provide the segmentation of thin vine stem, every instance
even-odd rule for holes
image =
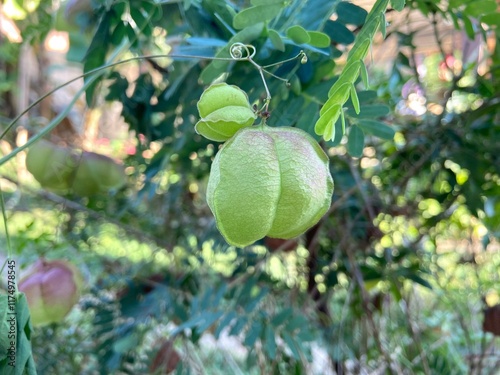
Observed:
[[[24,145],[18,147],[5,156],[0,159],[0,166],[17,154],[30,146],[39,139],[46,135],[65,118],[78,99],[86,90],[92,84],[99,78],[103,71],[123,64],[146,59],[171,58],[189,58],[203,60],[234,61],[247,61],[256,67],[262,79],[266,93],[266,97],[263,109],[267,111],[271,99],[271,95],[264,76],[264,72],[276,78],[288,82],[268,71],[265,68],[291,61],[300,57],[302,62],[307,57],[303,51],[293,58],[285,60],[281,62],[263,67],[256,63],[253,59],[256,53],[255,47],[251,45],[247,45],[240,43],[234,43],[230,48],[231,57],[211,57],[195,55],[177,54],[163,54],[141,55],[114,62],[109,63],[83,73],[59,85],[40,97],[24,110],[15,117],[7,126],[0,135],[1,140],[15,126],[19,119],[42,101],[60,89],[82,78],[90,77],[73,97],[69,104],[47,126],[34,136],[29,139]],[[123,50],[123,46],[114,53],[111,61]]]
[[[1,140],[6,134],[19,120],[23,116],[31,110],[32,108],[51,95],[62,88],[82,78],[87,77],[105,70],[111,68],[124,64],[145,59],[170,58],[183,58],[206,59],[229,61],[233,61],[235,60],[232,58],[208,57],[193,55],[171,54],[173,55],[165,54],[155,54],[151,55],[144,55],[136,56],[101,66],[83,73],[59,85],[40,97],[13,119],[6,128],[0,135]]]

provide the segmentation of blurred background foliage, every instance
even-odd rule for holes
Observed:
[[[106,195],[83,198],[73,195],[61,196],[41,189],[24,168],[23,152],[2,165],[0,171],[14,258],[22,270],[39,257],[68,259],[80,267],[88,279],[85,294],[64,323],[35,329],[31,338],[39,374],[138,374],[174,372],[180,374],[383,374],[495,374],[500,365],[500,257],[498,239],[500,235],[500,79],[499,10],[495,0],[408,0],[402,13],[388,7],[386,41],[377,34],[367,61],[371,86],[356,83],[361,112],[356,114],[354,101],[346,102],[347,134],[326,142],[314,133],[314,125],[373,2],[353,2],[316,0],[280,2],[208,0],[160,1],[7,1],[0,5],[0,124],[4,130],[12,119],[37,98],[59,84],[114,60],[140,55],[166,55],[161,58],[149,57],[110,69],[86,89],[85,95],[50,135],[51,141],[105,154],[124,161],[128,178],[128,186]],[[196,102],[207,85],[217,77],[246,90],[252,103],[262,102],[266,95],[259,72],[248,62],[210,62],[209,57],[227,55],[228,46],[235,42],[251,43],[256,49],[255,61],[264,66],[292,59],[268,69],[290,83],[266,76],[272,96],[270,126],[297,126],[314,136],[330,156],[335,188],[331,209],[321,222],[295,241],[266,239],[246,249],[229,248],[216,229],[204,193],[211,163],[220,145],[195,134]],[[0,142],[3,157],[49,124],[83,85],[79,80],[36,105]],[[331,41],[327,47],[301,42],[289,29],[294,25],[327,34]],[[251,6],[257,14],[233,26],[234,15]],[[305,65],[292,58],[302,50],[308,55]]]

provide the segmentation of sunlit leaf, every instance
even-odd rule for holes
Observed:
[[[495,27],[500,28],[500,17],[498,13],[490,13],[492,14],[487,14],[481,17],[481,22],[486,24],[490,26],[494,26]]]
[[[271,42],[276,49],[280,51],[284,51],[285,50],[285,46],[283,41],[279,33],[276,31],[272,29],[269,29],[268,32],[268,36],[271,41]]]
[[[356,115],[360,113],[360,106],[359,101],[356,90],[354,85],[352,85],[351,88],[350,92],[351,98],[353,104],[354,110],[356,111]]]
[[[334,128],[335,123],[339,117],[341,112],[341,105],[333,106],[323,114],[322,114],[316,123],[315,128],[315,132],[319,135],[323,135],[324,140],[330,140],[334,138],[335,134],[335,126]]]
[[[315,31],[307,31],[308,34],[310,38],[309,43],[310,44],[316,47],[320,48],[324,48],[329,47],[331,42],[330,37],[326,34],[321,32]]]
[[[477,0],[468,4],[464,9],[463,13],[471,17],[478,17],[484,14],[494,14],[497,8],[497,3],[493,0]],[[496,16],[499,17],[498,11]]]
[[[404,10],[403,9],[405,5],[405,0],[391,0],[391,4],[392,8],[398,11]]]
[[[386,37],[386,28],[387,24],[386,20],[385,13],[383,13],[380,15],[381,19],[380,24],[380,28],[382,35],[385,40]]]
[[[470,18],[465,15],[463,15],[462,19],[464,26],[465,31],[470,40],[475,38],[475,31],[474,26],[470,19]]]
[[[286,33],[287,37],[288,37],[298,44],[302,44],[309,43],[310,39],[310,37],[308,33],[305,29],[298,25],[296,25],[287,29]]]
[[[111,12],[107,12],[100,22],[96,32],[86,53],[84,61],[84,72],[88,72],[105,64],[106,55],[108,50],[108,42],[111,41],[109,28],[111,24],[112,14]],[[96,80],[86,89],[86,102],[89,107],[91,107],[95,104],[94,99],[95,90],[100,80]],[[84,80],[86,81],[91,77],[85,77]]]
[[[334,147],[338,146],[341,142],[344,136],[345,132],[345,118],[342,113],[344,111],[341,111],[341,115],[339,121],[338,119],[334,125],[334,135],[332,139],[327,141],[326,144],[330,147]]]

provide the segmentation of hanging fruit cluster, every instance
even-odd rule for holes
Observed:
[[[267,236],[273,238],[290,239],[298,236],[317,223],[330,207],[334,184],[329,169],[328,157],[316,141],[307,133],[299,129],[291,127],[283,127],[273,128],[266,125],[264,121],[259,125],[251,126],[256,117],[245,93],[238,88],[223,83],[210,86],[201,96],[198,106],[201,119],[196,125],[196,131],[209,139],[217,141],[227,141],[218,152],[212,164],[207,191],[207,202],[215,217],[218,229],[229,244],[239,247],[245,247]]]
[[[80,196],[89,196],[97,194],[106,193],[110,190],[119,188],[125,184],[126,180],[123,166],[106,156],[91,152],[82,152],[69,148],[55,145],[42,139],[31,146],[26,158],[26,168],[44,188],[62,193],[71,191]]]

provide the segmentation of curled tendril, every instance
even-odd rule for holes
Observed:
[[[255,56],[256,52],[256,50],[254,46],[241,43],[237,42],[237,43],[232,44],[229,51],[231,56],[234,60],[247,60],[251,59]]]
[[[299,55],[300,56],[301,56],[300,64],[301,63],[302,64],[306,64],[308,62],[308,58],[306,54],[302,51],[301,51]]]

